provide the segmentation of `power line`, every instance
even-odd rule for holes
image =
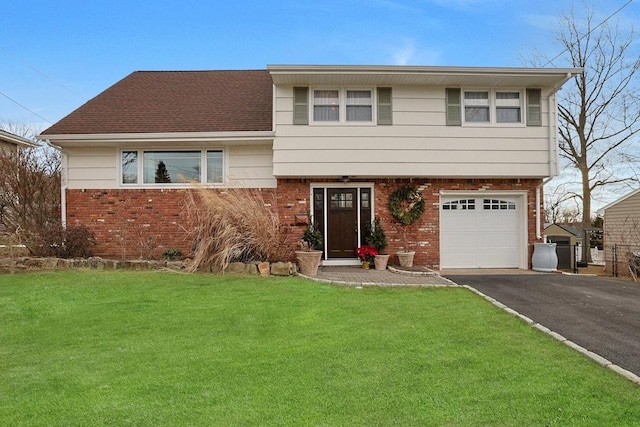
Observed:
[[[54,123],[45,118],[27,107],[23,105],[6,94],[0,90],[0,94],[15,104],[27,111],[38,117],[46,122],[50,124]]]
[[[634,1],[632,0],[628,0],[625,4],[612,13],[605,19],[597,25],[591,29],[590,29],[588,33],[584,34],[583,36],[578,39],[581,41],[588,36],[589,36],[597,29],[604,24],[614,16],[624,9],[626,7]],[[548,61],[543,67],[550,65],[557,59],[564,54],[569,50],[569,48],[565,48],[557,55]]]
[[[34,66],[30,64],[4,47],[0,45],[0,50],[2,50],[15,59],[20,62],[24,65],[30,68],[34,71],[67,91],[72,94],[78,97],[84,101],[87,101],[87,99],[75,92],[73,90],[44,73]]]

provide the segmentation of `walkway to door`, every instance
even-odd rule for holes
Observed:
[[[407,274],[395,273],[389,270],[382,271],[373,269],[367,270],[360,267],[350,266],[325,266],[319,268],[316,280],[320,282],[352,286],[414,286],[418,287],[435,286],[457,286],[457,285],[435,273],[415,274]]]

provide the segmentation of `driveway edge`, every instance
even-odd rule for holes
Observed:
[[[635,384],[640,385],[640,376],[633,373],[613,363],[607,359],[595,353],[590,351],[559,334],[525,316],[501,303],[493,298],[468,285],[460,285],[463,287],[482,297],[497,307],[518,318],[562,343],[591,359],[597,363],[611,370],[627,379]]]

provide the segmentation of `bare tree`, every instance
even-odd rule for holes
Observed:
[[[19,238],[33,252],[33,245],[48,228],[59,226],[60,220],[60,171],[61,165],[59,152],[47,146],[30,147],[15,150],[0,151],[0,232]],[[8,126],[0,125],[0,127],[18,135],[33,139],[33,130],[27,126],[22,127],[12,124]]]
[[[638,93],[635,86],[640,63],[639,55],[632,51],[636,37],[635,30],[621,31],[619,26],[611,26],[606,22],[595,26],[593,9],[587,6],[585,19],[579,19],[573,11],[561,19],[557,39],[564,48],[564,58],[574,67],[584,68],[584,73],[573,77],[574,85],[568,85],[560,92],[558,104],[559,119],[559,142],[560,156],[571,166],[578,170],[581,179],[582,225],[584,229],[590,228],[592,194],[602,188],[637,180],[638,176],[629,162],[630,154],[640,129],[640,105]],[[583,259],[590,260],[589,241],[583,245]]]
[[[566,212],[570,210],[577,212],[580,217],[581,209],[580,197],[572,189],[574,182],[562,182],[554,186],[545,187],[544,198],[544,217],[546,223],[565,223],[567,220]]]

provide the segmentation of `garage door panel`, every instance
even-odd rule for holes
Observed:
[[[519,268],[521,251],[522,216],[518,202],[520,197],[513,196],[471,197],[441,196],[441,268]]]

